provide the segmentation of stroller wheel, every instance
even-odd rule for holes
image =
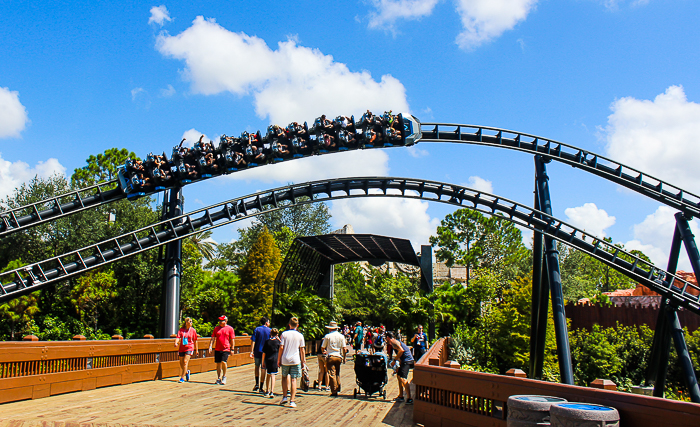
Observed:
[[[357,397],[357,389],[354,389],[353,398],[356,399]]]

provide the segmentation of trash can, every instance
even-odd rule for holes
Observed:
[[[590,425],[600,427],[619,427],[619,412],[614,408],[601,405],[585,403],[570,403],[561,403],[553,404],[550,409],[550,418],[551,426],[565,427],[577,425]]]
[[[508,398],[507,406],[508,410],[507,417],[507,427],[514,427],[550,426],[550,407],[554,404],[567,402],[566,399],[550,396],[528,395],[513,395]]]

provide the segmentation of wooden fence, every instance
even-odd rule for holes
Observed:
[[[101,387],[179,376],[179,359],[177,350],[174,346],[174,339],[139,339],[135,340],[91,341],[44,341],[0,342],[0,403],[45,397],[70,392],[89,390]],[[216,369],[213,357],[205,354],[210,338],[201,338],[200,351],[189,361],[189,369],[193,374]],[[240,337],[235,339],[235,346],[228,360],[228,366],[233,367],[253,362],[249,355],[251,344],[250,337]]]
[[[597,324],[603,327],[615,327],[617,323],[624,326],[636,326],[645,324],[652,329],[655,329],[658,313],[658,306],[632,306],[628,305],[614,306],[603,305],[599,304],[566,304],[566,317],[571,319],[571,330],[578,329],[585,329],[590,331],[593,325]],[[682,327],[687,327],[690,333],[700,328],[700,316],[686,310],[682,309],[678,311],[679,320]]]
[[[179,376],[179,356],[172,339],[151,339],[96,341],[47,341],[0,342],[0,403],[45,397],[64,393],[91,390],[103,387]],[[193,374],[217,369],[213,357],[206,354],[210,337],[200,337],[199,350],[190,361],[188,367]],[[250,337],[244,336],[235,338],[235,346],[228,360],[228,367],[240,366],[254,362],[250,357],[251,345]],[[314,340],[306,342],[306,354],[313,355],[320,350],[321,340]],[[309,364],[316,361],[308,360]]]
[[[620,412],[621,426],[634,427],[654,427],[670,425],[681,427],[696,427],[700,425],[700,405],[634,394],[527,379],[468,371],[446,367],[450,363],[447,339],[443,338],[434,344],[415,366],[413,377],[416,391],[413,420],[428,427],[441,426],[506,427],[508,397],[512,395],[543,395],[561,397],[573,402],[586,402],[614,407]]]

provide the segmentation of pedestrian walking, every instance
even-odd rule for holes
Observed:
[[[267,374],[267,384],[265,392],[265,396],[269,398],[274,398],[274,392],[273,394],[276,376],[279,370],[278,367],[278,356],[281,343],[278,329],[274,328],[270,332],[270,338],[265,343],[263,347],[263,367]]]
[[[419,324],[416,332],[411,339],[411,341],[413,348],[413,356],[415,361],[419,361],[427,349],[427,341],[428,343],[427,335],[423,331],[423,326]]]
[[[354,345],[355,353],[356,355],[359,350],[360,352],[362,345],[364,332],[363,334],[362,322],[358,321],[355,328],[354,333]]]
[[[343,362],[343,351],[345,344],[345,339],[341,333],[338,330],[337,322],[331,321],[326,327],[330,331],[324,338],[322,346],[326,353],[326,365],[328,372],[329,380],[330,384],[331,396],[337,396],[341,389],[340,376],[340,369]]]
[[[256,327],[251,337],[252,343],[250,357],[254,358],[255,368],[255,385],[252,391],[258,391],[262,392],[266,374],[265,368],[261,369],[262,361],[262,348],[270,337],[269,319],[263,316],[260,320],[260,326]],[[260,380],[261,372],[262,370],[262,380]]]
[[[215,384],[224,385],[226,384],[227,361],[230,354],[235,345],[235,333],[232,327],[227,324],[227,316],[223,315],[219,317],[219,325],[216,326],[213,331],[208,350],[209,354],[211,354],[213,345],[214,347],[214,357],[216,365],[217,375],[217,379]]]
[[[404,402],[408,405],[414,404],[410,391],[410,382],[408,379],[409,371],[414,367],[414,359],[408,346],[395,338],[392,332],[386,332],[385,337],[388,345],[391,345],[395,353],[393,361],[398,362],[398,366],[395,370],[399,385],[399,395],[395,400],[399,402]]]
[[[314,383],[314,388],[317,388],[322,391],[330,390],[328,378],[328,374],[326,362],[326,352],[323,346],[325,342],[325,336],[321,345],[321,351],[317,355],[317,359],[319,366],[318,379]]]
[[[303,335],[297,331],[299,323],[297,317],[292,317],[288,325],[289,329],[285,331],[281,334],[281,344],[278,356],[278,365],[281,366],[283,397],[280,404],[284,405],[288,402],[287,395],[288,387],[291,391],[289,402],[289,407],[296,408],[295,400],[297,387],[297,379],[301,378],[302,374],[302,368],[306,368],[305,349],[305,344]],[[288,381],[289,376],[292,382]]]
[[[191,357],[198,352],[197,332],[192,326],[192,319],[187,316],[183,327],[179,329],[175,342],[175,347],[178,347],[180,366],[180,375],[179,384],[190,380],[190,372],[188,368],[188,364]]]

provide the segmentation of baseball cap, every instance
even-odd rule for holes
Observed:
[[[221,321],[225,321],[227,320],[227,316],[223,315],[218,318],[220,322]]]

